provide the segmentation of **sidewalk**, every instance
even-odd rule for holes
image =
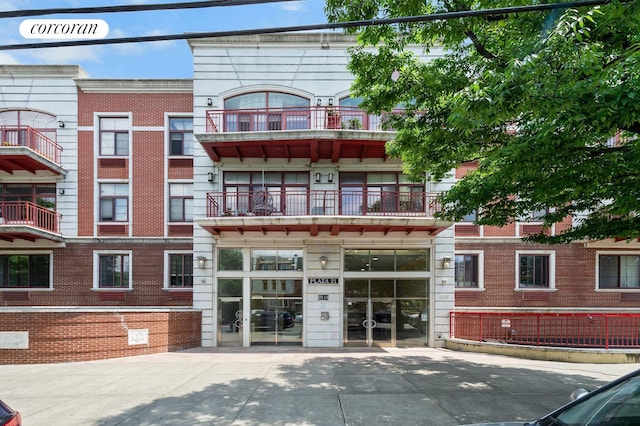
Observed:
[[[486,421],[513,420],[531,420],[567,402],[570,392],[578,387],[593,388],[638,368],[640,364],[577,364],[530,360],[429,348],[411,349],[322,349],[253,347],[204,349],[80,363],[0,366],[0,399],[22,412],[24,426],[79,425],[325,425],[454,425]]]

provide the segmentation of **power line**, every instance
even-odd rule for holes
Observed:
[[[170,10],[203,8],[247,5],[291,1],[297,0],[209,0],[207,1],[197,1],[177,3],[127,5],[105,6],[77,8],[59,8],[37,9],[6,11],[0,12],[0,18],[8,18],[38,16],[56,14],[82,14],[111,13],[145,11]]]
[[[382,25],[423,22],[464,18],[514,14],[518,13],[600,5],[607,3],[611,0],[587,0],[565,3],[557,3],[489,9],[438,13],[434,14],[392,18],[351,21],[336,23],[330,23],[268,28],[196,33],[190,33],[148,36],[70,41],[64,41],[41,43],[29,43],[6,45],[0,45],[0,50],[18,50],[44,48],[114,44],[190,39],[211,38],[234,36],[267,34],[297,32],[313,30],[325,30],[363,27],[375,25]]]

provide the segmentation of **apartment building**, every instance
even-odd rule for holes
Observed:
[[[192,180],[192,156],[187,151],[171,156],[170,141],[185,138],[185,150],[192,148],[192,80],[90,80],[78,66],[43,66],[13,65],[0,67],[0,131],[2,142],[0,149],[0,273],[1,327],[0,336],[0,360],[8,362],[35,362],[86,359],[161,351],[200,345],[200,314],[191,308],[192,226],[189,202]],[[174,205],[181,200],[182,210]]]
[[[92,79],[76,66],[0,65],[0,205],[0,362],[53,362],[139,354],[193,347],[283,345],[314,347],[378,346],[443,346],[453,333],[450,313],[636,313],[640,303],[640,243],[606,240],[547,247],[523,243],[521,237],[541,229],[534,214],[504,228],[474,226],[472,216],[457,225],[437,219],[438,197],[474,165],[465,165],[443,181],[410,182],[402,172],[402,163],[386,155],[384,143],[395,135],[382,117],[365,113],[348,91],[353,78],[346,68],[352,37],[324,32],[189,40],[194,66],[193,80],[136,80]],[[569,220],[544,232],[561,232]]]
[[[203,152],[194,158],[194,256],[202,262],[194,271],[194,308],[203,311],[203,345],[300,345],[314,347],[337,347],[354,345],[423,346],[443,345],[449,329],[449,313],[453,306],[453,237],[451,223],[436,220],[437,194],[450,183],[411,183],[402,172],[401,162],[386,156],[385,143],[394,133],[384,128],[384,117],[372,116],[359,109],[359,100],[350,96],[351,75],[347,72],[348,49],[356,39],[341,35],[317,33],[223,38],[189,41],[194,57],[194,131]]]

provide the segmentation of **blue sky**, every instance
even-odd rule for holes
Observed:
[[[290,26],[326,23],[326,18],[323,12],[324,0],[302,0],[268,4],[196,9],[77,15],[71,14],[24,18],[5,18],[0,21],[0,44],[14,44],[36,42],[41,40],[27,40],[20,35],[19,24],[26,19],[102,19],[109,24],[109,38],[194,32],[205,32]],[[192,78],[192,56],[186,40],[171,41],[39,49],[0,51],[0,64],[67,64],[80,65],[92,78]],[[32,9],[121,5],[128,4],[149,4],[178,2],[187,0],[113,0],[90,1],[74,0],[0,0],[0,11],[23,9]]]

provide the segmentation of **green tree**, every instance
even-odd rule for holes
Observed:
[[[548,243],[616,237],[630,239],[640,236],[640,137],[640,1],[613,1],[597,6],[559,9],[367,27],[351,30],[358,33],[358,47],[352,49],[349,67],[355,76],[353,93],[364,99],[363,107],[374,113],[389,111],[397,104],[406,106],[406,114],[391,117],[389,125],[397,130],[396,138],[387,145],[388,154],[402,158],[407,172],[419,181],[427,171],[432,179],[440,179],[462,164],[476,161],[477,167],[443,196],[443,217],[456,221],[477,210],[477,223],[501,226],[535,212],[547,212],[537,217],[549,226],[571,216],[575,227],[557,236],[534,235],[529,240]],[[449,0],[436,1],[396,0],[327,0],[325,11],[331,22],[400,17],[446,12],[488,9],[532,4],[530,0],[489,1]],[[436,57],[429,61],[421,60],[410,46],[419,46]]]

